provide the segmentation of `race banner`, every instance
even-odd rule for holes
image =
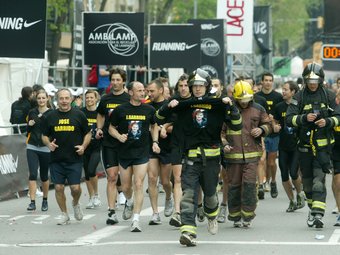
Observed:
[[[23,58],[44,58],[45,54],[46,15],[46,0],[36,0],[32,1],[22,0],[1,0],[0,15],[0,57]]]
[[[270,52],[269,23],[269,15],[270,11],[269,6],[255,6],[254,9],[254,34],[255,38],[261,49],[267,49],[268,52]]]
[[[103,65],[143,65],[144,39],[144,13],[95,13],[85,12],[83,15],[83,33],[84,61],[86,65],[98,64]]]
[[[199,67],[200,65],[200,35],[201,33],[200,28],[191,24],[186,24],[182,25],[149,25],[150,44],[149,45],[149,62],[151,68],[185,68],[191,71]]]
[[[227,41],[227,54],[253,54],[253,16],[254,0],[217,0],[217,18],[224,19],[226,29],[225,34]]]
[[[0,136],[0,200],[12,196],[17,192],[27,189],[28,185],[28,173],[29,173],[26,154],[26,141],[27,137],[24,135],[12,135],[8,136]]]
[[[225,61],[224,38],[224,25],[222,19],[194,19],[189,21],[189,23],[193,23],[196,27],[197,25],[201,30],[201,68],[209,73],[211,77],[215,78],[219,78],[222,82],[222,84],[225,84],[225,77],[224,73],[225,67]]]

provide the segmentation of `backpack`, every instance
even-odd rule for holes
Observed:
[[[91,87],[96,87],[98,82],[98,65],[92,65],[92,66],[87,79],[88,82]]]

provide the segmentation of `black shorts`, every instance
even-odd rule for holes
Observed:
[[[116,167],[119,165],[118,156],[118,150],[115,148],[104,146],[103,145],[101,152],[104,169],[107,169],[112,167]]]
[[[119,162],[120,166],[125,169],[127,169],[129,166],[138,165],[144,164],[148,162],[149,160],[150,159],[146,157],[144,158],[127,159],[120,159]]]
[[[334,175],[339,174],[340,174],[340,161],[333,160]]]
[[[75,185],[80,184],[81,180],[82,170],[83,163],[81,162],[72,163],[58,162],[54,162],[50,164],[50,169],[51,179],[54,184],[59,184],[66,185],[64,184]]]
[[[171,149],[170,158],[172,166],[173,165],[181,165],[182,163],[183,158],[183,154],[182,150],[178,147]]]
[[[166,165],[172,163],[171,158],[171,153],[169,152],[162,153],[162,152],[158,154],[154,153],[153,152],[150,156],[150,159],[155,159],[153,158],[159,159],[160,163],[164,165]]]

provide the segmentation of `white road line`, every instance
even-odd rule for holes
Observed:
[[[108,226],[96,231],[88,235],[86,235],[75,240],[75,243],[89,243],[93,244],[99,242],[101,239],[106,238],[124,229],[129,228],[126,226]]]
[[[97,237],[95,236],[90,237],[91,234],[78,239],[74,242],[68,243],[32,243],[10,244],[0,244],[0,247],[8,248],[15,247],[66,247],[91,245],[94,246],[124,245],[161,245],[170,244],[179,245],[179,241],[118,241],[98,243],[95,239],[99,237],[100,233],[97,233]],[[277,242],[255,241],[202,241],[204,240],[196,242],[200,245],[206,244],[207,245],[246,245],[273,246],[277,245],[284,246],[340,246],[340,243],[318,242]],[[101,233],[104,235],[106,233]]]
[[[340,238],[340,229],[335,229],[333,233],[330,238],[329,237],[328,243],[338,243],[338,242]]]
[[[0,215],[0,218],[9,218],[11,216],[9,215]]]

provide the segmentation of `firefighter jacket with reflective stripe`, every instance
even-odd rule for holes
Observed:
[[[228,163],[248,163],[258,161],[262,155],[263,151],[261,141],[261,137],[269,135],[273,131],[271,123],[269,117],[264,108],[260,105],[254,102],[250,102],[247,108],[243,109],[239,108],[242,117],[243,125],[242,130],[236,131],[232,130],[228,128],[225,129],[226,139],[227,144],[231,146],[232,150],[224,155]],[[256,138],[251,135],[251,131],[255,128],[260,128],[262,131],[262,135]]]
[[[313,151],[319,149],[325,149],[334,142],[333,128],[339,125],[340,121],[340,107],[336,105],[334,93],[321,87],[319,87],[314,93],[307,88],[306,88],[296,94],[293,99],[287,110],[286,119],[287,126],[296,127],[298,128],[298,147],[304,147],[311,148]],[[326,119],[326,127],[319,128],[314,122],[307,122],[307,113],[316,113],[318,116],[316,120],[322,119]]]
[[[195,98],[179,102],[177,106],[173,108],[169,108],[168,104],[163,106],[156,112],[155,117],[157,123],[160,124],[167,122],[167,118],[173,112],[177,114],[177,118],[180,123],[179,127],[183,135],[183,150],[187,157],[193,158],[206,157],[219,157],[220,155],[221,142],[220,133],[222,128],[222,124],[225,122],[231,130],[240,131],[242,127],[242,120],[238,108],[234,105],[224,104],[220,98],[213,98],[207,97],[202,99],[197,99]]]

